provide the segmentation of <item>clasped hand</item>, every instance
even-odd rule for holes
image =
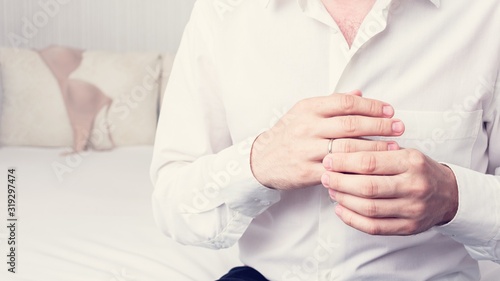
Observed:
[[[392,106],[384,102],[361,97],[359,90],[348,94],[334,94],[329,96],[310,98],[299,102],[269,130],[257,137],[253,144],[251,156],[251,167],[255,177],[260,183],[267,187],[282,190],[302,188],[323,184],[329,191],[330,196],[339,203],[335,208],[335,212],[346,224],[364,232],[375,235],[410,235],[422,232],[434,226],[448,222],[454,217],[458,207],[458,195],[456,179],[450,168],[435,161],[415,149],[403,149],[394,141],[373,141],[362,138],[372,136],[386,136],[397,137],[404,133],[403,121],[393,118],[394,110]],[[327,154],[328,142],[332,139],[331,154]]]

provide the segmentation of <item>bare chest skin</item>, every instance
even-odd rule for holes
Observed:
[[[349,46],[351,46],[362,23],[364,19],[371,9],[376,0],[322,0],[323,5],[324,5],[329,13],[335,21],[340,29]]]

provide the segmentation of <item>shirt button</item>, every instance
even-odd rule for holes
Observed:
[[[262,205],[267,206],[269,206],[271,203],[268,201],[261,201]]]

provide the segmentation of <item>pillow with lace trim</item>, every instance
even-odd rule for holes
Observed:
[[[3,95],[2,111],[0,115],[0,145],[71,146],[76,152],[91,148],[98,150],[110,149],[116,146],[131,145],[147,145],[153,143],[156,126],[161,62],[160,55],[155,53],[123,53],[96,51],[88,51],[56,46],[52,46],[38,51],[14,49],[0,49],[0,66],[3,83]]]

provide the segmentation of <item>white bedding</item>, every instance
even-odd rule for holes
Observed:
[[[22,148],[0,148],[0,177],[2,184],[0,208],[0,218],[6,218],[6,189],[7,167],[17,168],[18,210],[18,261],[16,274],[7,273],[7,266],[3,261],[0,272],[0,280],[31,281],[135,281],[150,280],[155,281],[212,280],[219,277],[231,267],[238,265],[236,249],[217,251],[181,246],[163,236],[155,226],[151,210],[151,186],[148,171],[153,147],[128,147],[106,152],[91,152],[79,160],[61,155],[61,149]],[[1,239],[0,253],[4,260],[7,252],[6,241],[7,229],[3,226],[0,231]],[[54,167],[58,167],[59,175],[55,172]],[[61,175],[61,171],[68,172]]]
[[[91,152],[81,158],[61,155],[62,149],[22,148],[10,147],[0,149],[0,218],[6,218],[6,193],[7,167],[17,168],[18,212],[19,223],[17,237],[19,246],[16,274],[7,273],[7,266],[4,262],[0,269],[0,280],[25,281],[175,281],[193,280],[197,281],[214,280],[233,266],[239,265],[236,248],[222,251],[215,251],[178,245],[161,234],[155,225],[151,211],[151,187],[148,172],[152,146],[119,148],[109,152]],[[500,281],[500,268],[491,262],[481,262],[483,280]],[[7,251],[7,227],[0,227],[0,254],[5,258]]]

